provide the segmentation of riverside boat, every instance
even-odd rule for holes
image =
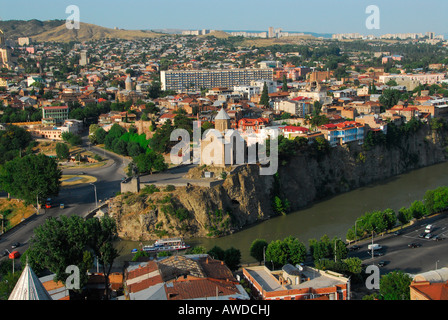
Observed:
[[[180,238],[171,238],[169,239],[161,239],[157,240],[154,244],[150,245],[143,246],[142,249],[143,251],[152,252],[172,251],[176,251],[183,250],[190,248],[190,245],[185,244],[185,242]],[[132,253],[136,253],[138,250],[133,248]]]

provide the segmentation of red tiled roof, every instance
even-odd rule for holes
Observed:
[[[171,114],[167,113],[168,114],[163,114],[160,118],[160,119],[164,119],[166,118],[170,119],[175,117],[176,116],[175,114]]]
[[[48,110],[59,109],[68,109],[68,106],[50,106],[48,107],[43,107],[44,110]]]
[[[435,283],[425,282],[423,283],[413,282],[410,287],[418,291],[425,296],[430,300],[448,300],[448,282],[442,283]]]
[[[194,299],[208,297],[216,297],[217,293],[221,296],[225,296],[234,294],[238,294],[239,292],[236,286],[233,282],[225,282],[210,280],[212,279],[204,279],[191,280],[183,281],[184,280],[177,281],[173,281],[169,286],[165,286],[166,291],[168,300],[177,300]]]
[[[283,130],[287,132],[308,132],[309,130],[309,129],[304,127],[290,126],[286,126],[281,128],[283,129]]]
[[[311,98],[309,98],[301,96],[297,96],[299,97],[296,97],[290,100],[296,101],[309,100],[311,100]]]

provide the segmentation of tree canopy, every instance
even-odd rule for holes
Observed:
[[[54,159],[42,154],[30,155],[20,158],[16,158],[6,163],[0,170],[0,185],[3,190],[18,198],[23,199],[27,204],[35,203],[38,197],[42,204],[46,197],[58,195],[61,182],[62,173]]]

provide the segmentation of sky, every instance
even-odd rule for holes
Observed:
[[[440,34],[448,35],[448,24],[446,14],[448,10],[448,1],[442,0],[287,0],[142,0],[0,0],[0,20],[36,20],[67,19],[71,14],[66,12],[67,5],[79,6],[81,22],[91,23],[105,27],[137,30],[170,29],[250,30],[267,31],[270,26],[287,31],[326,33],[354,33],[379,35],[389,33],[424,33],[430,31]],[[369,5],[375,5],[379,10],[379,29],[368,29],[365,24],[371,13],[365,13]]]

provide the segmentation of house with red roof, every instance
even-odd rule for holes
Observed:
[[[216,260],[205,254],[173,256],[160,259],[143,262],[130,262],[124,273],[124,295],[117,299],[121,300],[207,300],[249,300],[249,295],[234,277],[231,271],[222,261]]]
[[[270,123],[269,119],[265,118],[259,118],[253,119],[247,118],[243,118],[237,121],[238,130],[244,133],[258,133],[260,130],[265,128]]]
[[[347,121],[339,123],[332,123],[326,124],[321,126],[320,129],[331,146],[335,146],[357,141],[361,145],[364,141],[364,137],[366,132],[364,124],[353,121]]]
[[[295,137],[302,136],[307,136],[307,135],[310,131],[309,129],[304,127],[298,126],[285,126],[278,129],[280,129],[283,136],[289,139],[294,139]]]
[[[318,270],[307,266],[295,266],[287,264],[280,270],[276,270],[272,271],[264,266],[260,266],[243,268],[243,274],[245,278],[249,283],[251,287],[253,295],[262,300],[348,300],[350,296],[350,280],[341,274],[335,272]]]
[[[447,266],[439,269],[429,271],[415,275],[412,282],[410,286],[410,300],[448,300],[448,270]]]

